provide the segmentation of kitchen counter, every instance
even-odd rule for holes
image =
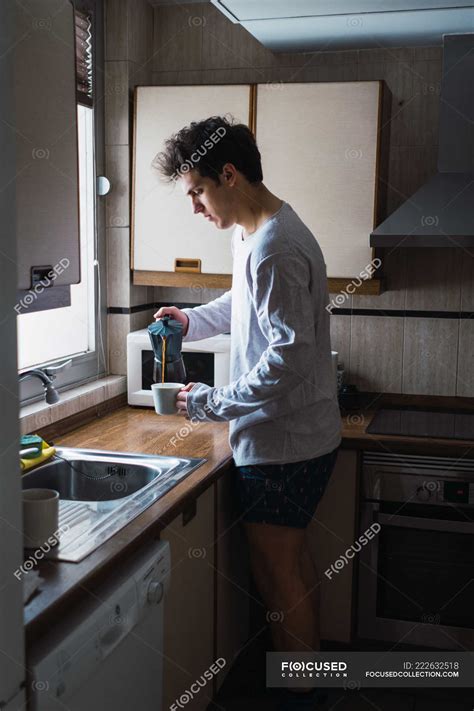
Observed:
[[[447,438],[435,438],[378,434],[369,434],[365,431],[378,409],[374,408],[361,412],[345,414],[343,418],[343,440],[342,447],[346,449],[355,449],[388,453],[393,452],[409,454],[466,458],[474,459],[474,440],[459,440]]]
[[[35,639],[57,615],[66,614],[71,603],[80,598],[146,541],[159,537],[159,532],[229,468],[232,457],[228,442],[228,423],[193,423],[180,416],[159,418],[152,409],[124,406],[56,438],[55,443],[64,446],[162,455],[204,457],[207,461],[110,539],[79,563],[42,560],[38,566],[41,577],[45,580],[40,589],[25,607],[25,619],[27,642]],[[346,414],[343,419],[343,439],[342,448],[388,452],[411,453],[474,458],[474,441],[464,441],[368,434],[364,432],[376,411],[375,407],[366,411]],[[380,400],[377,405],[388,404]]]
[[[28,644],[56,617],[66,613],[72,602],[80,598],[139,547],[149,540],[159,538],[160,531],[219,477],[230,465],[232,456],[228,441],[228,423],[192,423],[181,416],[157,417],[154,410],[146,408],[134,408],[126,406],[90,422],[55,440],[56,445],[158,455],[204,457],[207,461],[97,549],[78,563],[42,560],[37,567],[44,582],[24,608],[25,631]]]

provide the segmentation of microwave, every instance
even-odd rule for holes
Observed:
[[[182,354],[186,372],[185,385],[189,382],[200,382],[212,386],[219,387],[229,384],[230,374],[230,334],[224,334],[192,342],[182,342]],[[133,405],[154,407],[152,392],[154,356],[147,328],[128,333],[127,340],[127,378],[128,404]]]

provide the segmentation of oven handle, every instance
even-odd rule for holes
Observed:
[[[384,514],[385,513],[374,513],[374,519],[382,525],[389,525],[398,527],[411,528],[447,532],[472,534],[474,531],[474,522],[463,522],[440,519],[430,519],[419,517],[414,517]]]

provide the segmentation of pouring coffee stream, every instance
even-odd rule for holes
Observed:
[[[162,357],[161,362],[162,364],[161,381],[163,384],[165,381],[166,359],[166,345],[167,337],[163,335],[162,340]]]

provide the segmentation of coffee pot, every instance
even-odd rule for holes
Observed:
[[[181,351],[183,332],[183,325],[169,316],[165,316],[154,322],[148,326],[148,331],[154,354],[153,379],[155,383],[160,382],[172,382],[185,383],[186,372]]]

